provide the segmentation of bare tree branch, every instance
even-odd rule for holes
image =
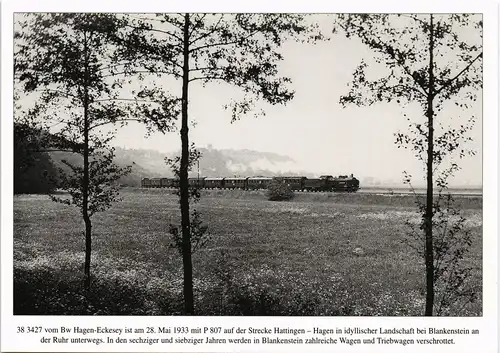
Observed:
[[[483,54],[482,51],[481,53],[477,55],[475,59],[473,60],[457,74],[457,75],[450,79],[444,84],[436,91],[436,95],[440,93],[441,91],[447,87],[449,87],[450,84],[459,77],[465,72],[480,58],[482,58]]]
[[[189,79],[189,82],[191,82],[199,80],[208,80],[206,81],[213,80],[224,80],[224,78],[219,76],[204,76],[200,77],[196,77]]]
[[[136,74],[140,73],[141,74],[149,74],[156,75],[160,73],[167,74],[171,75],[177,78],[181,78],[183,77],[179,74],[173,71],[156,70],[152,71],[148,70],[137,70],[132,73]],[[130,73],[123,71],[125,72],[120,72],[108,75],[101,76],[104,78],[108,77],[112,77],[122,75],[129,75]]]
[[[107,125],[114,124],[122,122],[131,121],[141,121],[141,119],[135,118],[125,118],[123,119],[119,119],[113,122],[107,121],[97,124],[93,125],[89,127],[89,131],[90,131],[98,127]]]
[[[212,29],[211,31],[207,32],[199,37],[189,42],[189,44],[190,46],[198,41],[207,37],[214,33],[218,30],[218,27],[224,16],[222,13],[218,21]]]

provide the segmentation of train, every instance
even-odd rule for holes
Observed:
[[[321,191],[328,192],[355,192],[359,190],[360,186],[359,180],[352,175],[342,175],[335,177],[328,175],[324,175],[317,178],[309,178],[302,176],[296,176],[256,177],[192,177],[188,178],[188,183],[190,187],[195,187],[203,189],[233,189],[252,190],[267,189],[270,183],[273,181],[286,184],[294,191],[306,191],[317,192]],[[175,178],[143,178],[141,181],[141,188],[179,188],[179,179]]]

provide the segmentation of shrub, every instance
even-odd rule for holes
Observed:
[[[93,278],[93,285],[89,291],[82,290],[81,277],[71,277],[61,272],[41,269],[30,270],[14,269],[14,315],[161,315],[179,312],[178,298],[173,298],[162,291],[161,296],[137,285],[127,283],[119,280],[111,281],[100,278]]]
[[[269,201],[287,201],[293,199],[295,195],[293,191],[287,184],[276,181],[272,181],[269,185],[267,190],[266,195]]]

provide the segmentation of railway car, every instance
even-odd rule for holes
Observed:
[[[171,188],[173,185],[173,178],[161,178],[160,181],[160,187],[165,188]]]
[[[161,178],[152,178],[150,179],[151,185],[151,187],[156,188],[160,188],[161,186]]]
[[[267,189],[269,184],[274,179],[270,177],[249,177],[247,181],[247,187],[249,190],[262,189]]]
[[[151,186],[151,180],[148,178],[142,178],[141,181],[141,187],[144,188],[150,188]]]
[[[351,176],[344,175],[340,175],[339,177],[329,180],[328,179],[329,187],[330,187],[332,191],[339,192],[356,192],[359,188],[359,180],[353,176],[353,174],[349,175]]]
[[[247,182],[248,178],[242,178],[237,177],[233,178],[224,178],[224,188],[229,189],[247,189]]]
[[[190,187],[204,188],[205,186],[205,177],[199,177],[201,178],[195,177],[191,177],[193,178],[188,178],[188,183]]]
[[[207,177],[204,181],[204,187],[208,189],[220,189],[224,188],[224,179],[226,178],[211,178]]]
[[[303,190],[305,181],[308,178],[300,176],[299,176],[296,176],[292,177],[274,177],[273,179],[281,183],[285,183],[286,184],[293,190]]]

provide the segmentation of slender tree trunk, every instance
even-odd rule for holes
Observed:
[[[91,247],[92,243],[91,232],[91,221],[88,210],[89,186],[89,114],[88,75],[88,66],[87,39],[85,33],[84,34],[84,99],[83,105],[84,109],[84,147],[83,156],[84,162],[82,193],[83,200],[82,205],[82,213],[85,225],[85,256],[84,279],[84,286],[87,290],[90,288],[91,278],[90,270],[91,258]]]
[[[425,254],[426,276],[426,301],[425,316],[433,316],[434,294],[434,271],[433,236],[432,222],[433,216],[433,141],[434,130],[433,125],[434,112],[433,108],[434,92],[434,64],[433,60],[434,40],[433,17],[431,13],[430,22],[430,38],[429,53],[430,57],[429,62],[429,84],[427,104],[428,131],[427,166],[427,193],[426,197],[425,230]]]
[[[184,23],[184,38],[183,57],[184,55],[183,70],[182,101],[182,106],[181,141],[182,147],[180,169],[179,177],[180,185],[180,202],[181,216],[182,238],[182,249],[184,277],[184,287],[183,287],[185,306],[185,315],[193,315],[194,311],[192,262],[191,253],[190,228],[189,203],[188,169],[189,159],[188,116],[188,95],[189,73],[189,14],[185,14]]]

